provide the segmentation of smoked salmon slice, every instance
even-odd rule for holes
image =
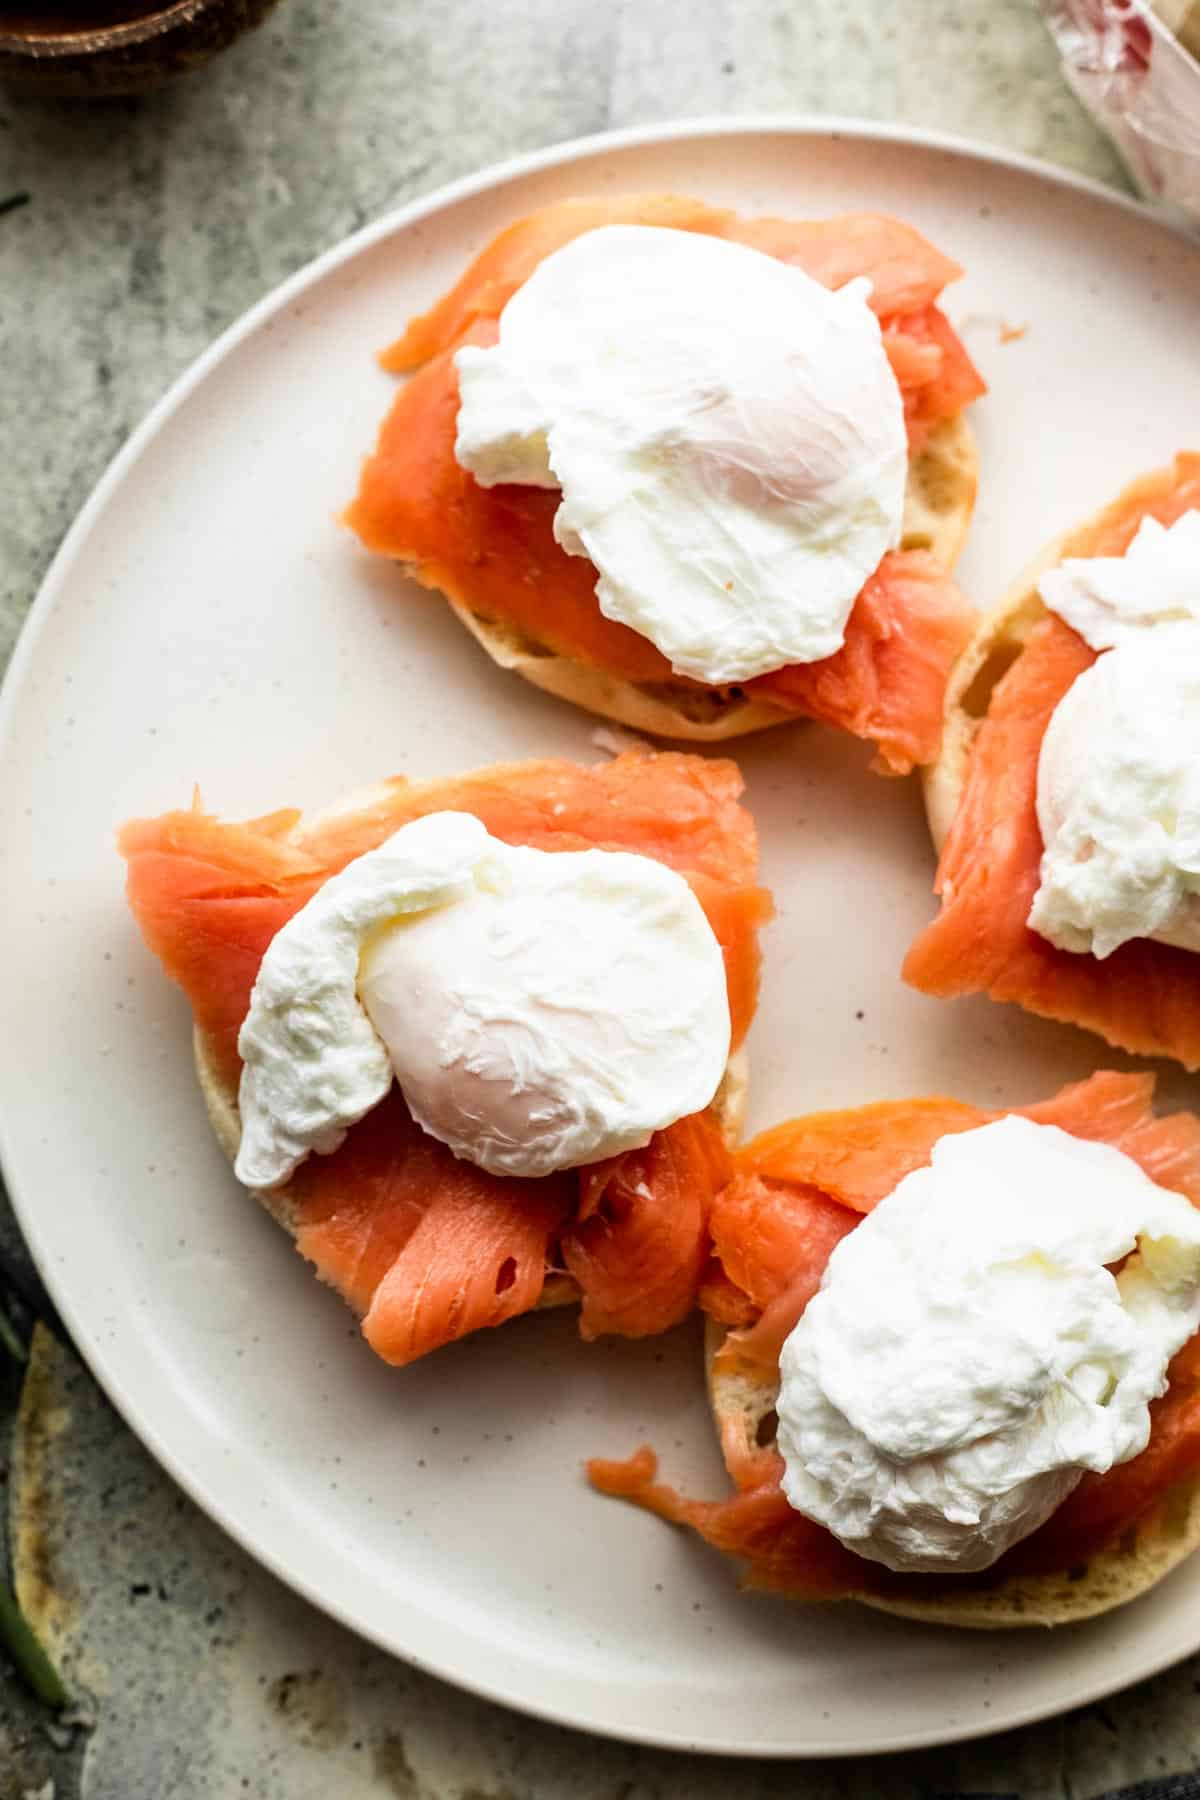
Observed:
[[[406,374],[445,350],[458,347],[476,320],[498,318],[506,303],[544,258],[586,232],[610,225],[637,225],[692,231],[729,239],[798,266],[824,285],[835,289],[860,276],[872,280],[871,306],[883,319],[923,313],[963,270],[911,227],[888,216],[864,212],[813,221],[792,221],[775,217],[741,219],[735,212],[671,194],[633,194],[560,201],[514,222],[499,233],[475,259],[452,289],[428,312],[411,321],[402,336],[380,356],[384,368]]]
[[[642,1446],[628,1460],[592,1459],[586,1466],[591,1483],[602,1493],[629,1501],[671,1523],[688,1527],[714,1548],[736,1559],[742,1565],[743,1585],[808,1600],[832,1600],[870,1590],[875,1566],[846,1549],[832,1534],[790,1507],[780,1485],[781,1460],[774,1451],[765,1455],[758,1480],[721,1501],[690,1500],[673,1487],[657,1481],[658,1461],[650,1446]]]
[[[364,1336],[383,1360],[400,1365],[478,1329],[499,1324],[537,1305],[548,1273],[568,1271],[582,1291],[581,1331],[644,1335],[668,1328],[693,1308],[707,1254],[709,1205],[732,1169],[718,1126],[709,1113],[685,1119],[657,1134],[646,1148],[597,1165],[536,1180],[495,1177],[461,1160],[414,1124],[396,1089],[351,1130],[336,1153],[306,1159],[287,1188],[289,1221],[299,1249],[362,1317]],[[120,834],[130,904],[148,945],[188,996],[197,1025],[214,1046],[230,1084],[238,1077],[237,1037],[261,959],[273,936],[330,875],[414,818],[445,809],[469,810],[503,841],[547,850],[620,849],[654,856],[690,880],[724,950],[736,1041],[749,1025],[758,985],[758,928],[770,916],[770,898],[757,883],[757,845],[752,819],[738,801],[742,782],[734,764],[687,755],[630,753],[591,769],[556,760],[506,765],[435,783],[386,782],[352,811],[331,813],[298,836],[294,811],[243,824],[223,824],[199,807],[129,823]]]
[[[1105,960],[1058,949],[1025,924],[1038,883],[1042,846],[1036,811],[1037,770],[1042,740],[1054,711],[1077,677],[1097,656],[1067,624],[1050,614],[1035,627],[995,690],[970,752],[963,792],[939,862],[935,885],[942,902],[938,916],[913,942],[902,969],[908,983],[938,998],[977,992],[1095,1031],[1110,1043],[1141,1054],[1170,1056],[1191,1069],[1200,1068],[1200,956],[1146,940],[1130,940]],[[1130,490],[1126,506],[1111,508],[1089,554],[1121,555],[1147,515],[1169,525],[1200,502],[1200,454],[1182,454],[1170,469]]]
[[[738,1150],[733,1180],[715,1197],[710,1222],[713,1256],[701,1295],[701,1306],[723,1324],[745,1328],[730,1332],[718,1354],[724,1365],[764,1378],[773,1378],[779,1350],[817,1287],[833,1246],[909,1173],[926,1165],[939,1138],[978,1127],[1003,1115],[948,1098],[934,1097],[813,1115],[768,1130]],[[1134,1158],[1156,1182],[1179,1190],[1200,1206],[1200,1122],[1185,1112],[1161,1120],[1152,1113],[1153,1076],[1101,1072],[1044,1102],[1012,1110],[1038,1123],[1052,1124],[1077,1136],[1107,1142]]]
[[[596,571],[586,558],[568,556],[553,538],[557,493],[513,485],[484,489],[454,459],[458,388],[452,355],[464,344],[491,345],[503,307],[543,257],[585,231],[611,223],[664,225],[734,239],[798,265],[833,288],[866,274],[902,395],[912,451],[917,453],[936,424],[961,412],[985,387],[936,300],[943,286],[962,271],[910,227],[878,215],[857,213],[819,222],[749,219],[673,196],[651,195],[561,202],[507,228],[481,253],[453,289],[383,354],[384,367],[411,375],[393,403],[344,519],[370,550],[403,562],[416,580],[559,655],[599,668],[624,681],[703,691],[701,685],[677,675],[651,641],[601,613],[595,597]],[[934,757],[940,739],[942,698],[949,669],[970,636],[973,615],[945,570],[923,552],[894,552],[885,558],[854,606],[842,650],[822,663],[778,670],[737,690],[861,736],[877,746],[879,767],[898,775]]]
[[[975,619],[954,582],[933,556],[924,551],[896,551],[886,555],[857,598],[842,647],[831,657],[815,663],[793,665],[746,682],[743,691],[855,735],[877,745],[876,767],[885,773],[903,774],[934,759],[940,746],[944,697],[949,672],[970,637]]]
[[[584,1292],[580,1329],[586,1339],[611,1331],[623,1335],[648,1335],[680,1321],[693,1309],[708,1254],[708,1217],[713,1198],[732,1175],[732,1159],[723,1137],[709,1115],[694,1115],[657,1134],[648,1146],[596,1165],[581,1173],[579,1202],[560,1246],[564,1264]]]
[[[1004,1115],[945,1099],[893,1102],[793,1121],[756,1137],[734,1156],[734,1178],[713,1202],[710,1226],[714,1257],[700,1299],[707,1312],[732,1328],[718,1353],[728,1367],[763,1381],[775,1378],[780,1346],[813,1295],[834,1245],[905,1175],[926,1163],[939,1136],[979,1126]],[[588,1475],[600,1492],[622,1497],[690,1529],[744,1565],[746,1584],[810,1599],[830,1599],[854,1593],[920,1597],[921,1578],[899,1576],[849,1551],[825,1529],[791,1509],[780,1487],[782,1460],[773,1448],[729,1458],[738,1491],[726,1500],[694,1501],[658,1481],[655,1454],[645,1445],[627,1460],[591,1460]],[[1153,1510],[1174,1483],[1200,1469],[1200,1336],[1183,1347],[1171,1364],[1168,1390],[1151,1406],[1152,1430],[1145,1452],[1103,1475],[1087,1474],[1051,1519],[980,1576],[956,1576],[956,1585],[991,1585],[1012,1574],[1063,1570],[1087,1559]],[[1087,1138],[1112,1144],[1134,1158],[1154,1180],[1200,1205],[1200,1119],[1189,1113],[1153,1114],[1153,1075],[1101,1072],[1036,1105],[1008,1110]]]
[[[533,1182],[493,1176],[459,1159],[412,1120],[396,1088],[354,1127],[339,1150],[326,1157],[311,1157],[298,1169],[289,1189],[297,1248],[362,1317],[364,1337],[385,1361],[402,1365],[471,1331],[499,1324],[530,1309],[541,1295],[552,1241],[569,1216],[575,1199],[571,1180],[563,1175]]]

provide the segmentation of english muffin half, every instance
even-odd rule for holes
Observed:
[[[323,1153],[311,1150],[251,1191],[361,1319],[368,1342],[386,1362],[403,1363],[456,1338],[540,1306],[580,1303],[582,1334],[646,1335],[674,1323],[693,1308],[706,1252],[706,1196],[725,1179],[746,1104],[745,1036],[758,994],[758,930],[770,913],[770,898],[757,882],[757,840],[733,764],[681,754],[632,751],[590,768],[558,760],[507,764],[433,782],[389,781],[312,816],[286,811],[235,825],[193,808],[131,823],[121,833],[131,907],[149,945],[192,1003],[194,1064],[215,1135],[231,1161],[242,1143],[240,1038],[262,962],[276,935],[332,879],[410,824],[436,814],[473,814],[499,844],[541,851],[623,851],[664,865],[687,882],[712,980],[724,974],[730,1035],[725,1073],[710,1103],[659,1127],[643,1147],[533,1175],[495,1173],[421,1129],[396,1082]],[[288,965],[303,983],[297,1030],[320,997],[294,956]],[[317,1098],[306,1087],[290,1097],[308,1118]],[[278,1043],[293,1042],[287,1019]]]
[[[1041,553],[982,622],[948,678],[940,753],[923,775],[926,811],[940,857],[935,884],[941,911],[913,942],[902,968],[906,981],[939,999],[977,992],[1095,1032],[1111,1044],[1139,1054],[1170,1057],[1188,1068],[1200,1068],[1200,955],[1151,937],[1129,937],[1106,955],[1060,947],[1027,923],[1042,877],[1043,851],[1037,799],[1041,746],[1054,715],[1076,681],[1113,650],[1097,651],[1043,603],[1037,585],[1048,571],[1068,559],[1123,557],[1144,520],[1169,527],[1200,508],[1200,452],[1180,452],[1170,464],[1140,477],[1091,517],[1063,534]]]

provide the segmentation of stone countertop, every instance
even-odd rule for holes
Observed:
[[[292,270],[387,208],[497,159],[583,133],[689,115],[778,111],[849,114],[941,128],[1037,155],[1121,186],[1120,163],[1061,84],[1052,47],[1028,0],[626,0],[601,8],[582,0],[429,0],[285,0],[267,24],[206,69],[149,98],[73,103],[0,96],[0,274],[7,401],[0,423],[6,490],[0,513],[0,659],[5,659],[59,539],[113,453],[163,389],[229,322]],[[69,1351],[41,1333],[17,1429],[10,1485],[13,1559],[23,1599],[88,1696],[82,1724],[52,1727],[6,1671],[0,1671],[0,1794],[95,1800],[189,1800],[246,1793],[268,1800],[776,1800],[913,1800],[960,1791],[1033,1800],[1088,1800],[1109,1787],[1200,1764],[1200,1659],[1068,1718],[969,1745],[875,1762],[777,1765],[703,1760],[600,1742],[516,1716],[431,1680],[356,1641],[263,1573],[188,1503],[118,1421]],[[0,1248],[21,1254],[12,1219],[0,1219]]]

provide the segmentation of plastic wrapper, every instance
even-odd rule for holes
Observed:
[[[1077,97],[1116,144],[1140,193],[1195,230],[1200,230],[1200,0],[1105,0],[1041,0],[1041,9],[1060,50],[1066,77]]]

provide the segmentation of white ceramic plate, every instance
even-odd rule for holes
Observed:
[[[10,954],[0,960],[4,1168],[44,1277],[91,1366],[137,1432],[194,1498],[279,1576],[367,1637],[445,1677],[526,1710],[608,1734],[718,1752],[809,1755],[934,1743],[1028,1720],[1112,1690],[1200,1647],[1200,1560],[1115,1617],[1055,1634],[955,1635],[848,1608],[809,1612],[736,1592],[731,1566],[655,1520],[590,1493],[581,1460],[655,1442],[668,1475],[696,1493],[723,1491],[692,1329],[661,1343],[580,1345],[568,1317],[530,1318],[396,1373],[373,1360],[346,1313],[233,1181],[211,1139],[191,1073],[187,1008],[144,951],[124,904],[113,826],[186,801],[196,781],[214,809],[239,817],[291,802],[315,806],[390,771],[422,777],[531,753],[594,757],[593,723],[493,670],[439,602],[402,603],[395,571],[366,557],[334,521],[393,389],[371,355],[456,275],[467,257],[509,218],[569,193],[663,188],[800,216],[868,206],[910,218],[968,267],[948,306],[993,388],[977,411],[983,493],[962,577],[981,602],[993,597],[1041,540],[1196,435],[1200,253],[1119,199],[1036,166],[879,128],[726,121],[570,145],[463,183],[369,228],[287,283],[224,337],[159,405],[105,477],[60,551],[14,662],[3,705],[0,804]],[[1099,1043],[982,1002],[939,1006],[902,988],[897,972],[905,945],[930,912],[931,860],[915,786],[870,777],[861,746],[803,727],[752,741],[741,756],[780,913],[767,938],[768,976],[753,1039],[753,1127],[813,1108],[946,1088],[981,1102],[1030,1100],[1103,1061]]]

